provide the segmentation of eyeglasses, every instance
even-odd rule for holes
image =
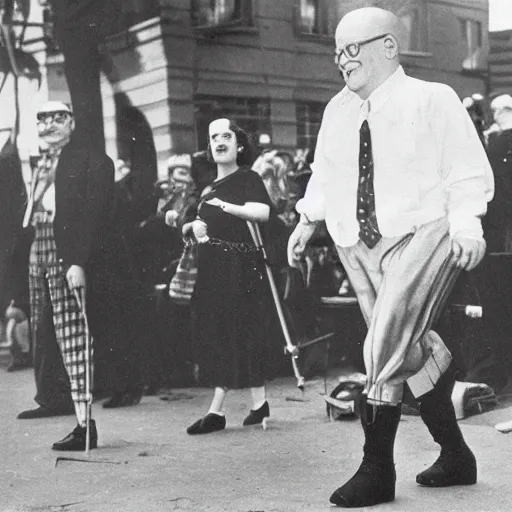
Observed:
[[[343,54],[345,54],[347,58],[354,58],[358,56],[360,52],[362,46],[375,41],[383,38],[389,35],[386,33],[361,41],[349,43],[340,50],[335,51],[334,61],[337,67],[339,66],[340,60]]]
[[[46,124],[51,121],[57,124],[63,124],[73,115],[67,111],[56,111],[54,112],[39,112],[37,115],[37,120],[38,124]]]

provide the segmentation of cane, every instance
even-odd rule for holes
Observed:
[[[261,250],[264,260],[265,267],[273,298],[286,344],[286,350],[291,356],[291,358],[294,374],[297,381],[297,387],[302,391],[304,390],[305,380],[303,376],[300,373],[297,363],[297,361],[299,350],[297,346],[293,345],[284,314],[279,295],[273,276],[271,269],[268,263],[267,257],[258,223],[247,221],[248,227],[256,247]]]
[[[88,457],[90,448],[90,422],[92,398],[90,388],[91,383],[90,382],[90,366],[91,362],[90,358],[91,350],[91,336],[86,308],[85,291],[85,287],[80,287],[78,288],[73,288],[74,294],[84,319],[86,344],[85,351],[85,362],[86,380],[85,384],[86,406],[86,444],[85,453]]]

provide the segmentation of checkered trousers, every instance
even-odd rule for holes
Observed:
[[[46,213],[37,212],[34,219],[35,231],[35,238],[31,247],[29,263],[29,286],[30,292],[31,326],[34,342],[37,343],[38,327],[45,301],[50,299],[53,310],[53,319],[56,337],[70,382],[72,398],[75,402],[87,402],[86,387],[86,330],[85,321],[73,291],[68,286],[63,265],[58,261],[52,221],[48,223]],[[92,392],[93,372],[93,352],[91,339],[90,368],[90,381]]]

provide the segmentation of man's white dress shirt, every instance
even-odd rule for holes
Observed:
[[[326,107],[318,137],[311,177],[304,197],[297,204],[297,211],[312,221],[324,220],[336,245],[347,247],[357,244],[359,228],[356,216],[356,207],[359,173],[359,130],[363,119],[367,117],[371,132],[374,167],[374,183],[376,212],[379,229],[383,237],[394,237],[414,232],[416,227],[448,215],[451,236],[458,234],[472,238],[480,237],[482,233],[480,217],[486,213],[488,201],[493,198],[494,182],[491,168],[472,121],[455,92],[447,85],[419,80],[406,75],[400,66],[365,102],[346,87],[332,99]]]

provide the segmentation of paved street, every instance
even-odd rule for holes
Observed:
[[[267,431],[260,428],[242,429],[241,423],[251,404],[249,391],[234,392],[229,396],[226,410],[228,425],[226,431],[191,438],[184,429],[206,410],[210,395],[207,389],[176,389],[163,400],[157,397],[144,397],[140,405],[130,408],[107,410],[95,403],[94,414],[99,428],[100,448],[91,452],[89,459],[100,463],[62,461],[55,467],[57,453],[49,449],[52,443],[67,434],[74,426],[74,417],[64,417],[22,421],[15,419],[18,412],[33,405],[34,384],[31,370],[10,374],[5,372],[5,361],[0,368],[2,425],[0,443],[0,512],[46,511],[93,512],[161,512],[165,511],[290,512],[335,510],[328,501],[331,492],[351,476],[361,460],[362,434],[357,421],[327,422],[322,394],[323,380],[310,383],[303,398],[291,379],[281,379],[270,383],[271,422]],[[415,485],[415,474],[429,465],[437,457],[437,449],[418,417],[404,416],[399,427],[396,454],[398,480],[395,503],[371,508],[375,511],[461,511],[512,511],[512,492],[510,462],[512,458],[512,435],[502,435],[492,428],[495,422],[512,418],[512,407],[502,407],[491,412],[462,421],[461,426],[479,461],[479,484],[465,488],[427,489]]]

